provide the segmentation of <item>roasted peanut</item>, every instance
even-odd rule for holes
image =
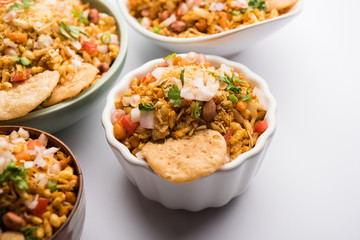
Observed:
[[[67,192],[65,193],[66,199],[66,201],[72,204],[75,204],[76,198],[75,193],[73,192]]]
[[[90,9],[88,16],[88,18],[89,22],[94,24],[98,24],[99,20],[99,14],[98,10],[93,8],[94,9]]]
[[[160,22],[161,22],[165,20],[170,16],[168,11],[165,10],[165,11],[160,14],[159,18]]]
[[[3,215],[2,220],[6,228],[13,230],[19,230],[20,228],[25,226],[25,220],[20,216],[12,212],[7,212],[7,213]]]
[[[204,104],[203,110],[201,115],[204,120],[208,122],[212,121],[216,114],[216,105],[213,99]]]
[[[98,63],[97,67],[100,72],[100,74],[104,74],[103,73],[108,71],[110,67],[108,66],[110,65],[104,62],[103,62],[99,64]]]
[[[186,28],[186,23],[182,21],[177,21],[173,22],[170,26],[170,29],[175,32],[179,33],[183,32]]]
[[[126,137],[126,129],[122,126],[121,121],[122,120],[118,120],[114,122],[113,127],[114,135],[116,139],[120,140],[120,141],[125,139]]]

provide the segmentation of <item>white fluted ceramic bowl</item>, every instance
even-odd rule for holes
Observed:
[[[153,69],[154,65],[161,63],[164,59],[158,59],[150,61],[125,75],[119,82],[110,92],[107,97],[107,101],[102,116],[102,122],[105,132],[107,140],[117,159],[123,168],[129,180],[138,187],[142,194],[147,198],[158,202],[171,209],[183,209],[191,211],[198,211],[210,207],[219,207],[225,205],[233,198],[240,195],[246,190],[261,164],[271,140],[273,134],[275,130],[275,121],[276,103],[265,81],[242,64],[224,59],[217,56],[207,55],[207,60],[219,68],[222,62],[239,72],[243,73],[245,78],[254,89],[255,85],[260,91],[257,95],[262,106],[267,109],[267,113],[265,117],[268,123],[268,128],[259,138],[255,147],[251,150],[242,154],[231,162],[223,166],[216,172],[190,183],[182,184],[176,184],[168,181],[160,177],[150,168],[146,162],[138,159],[130,153],[127,147],[120,142],[114,137],[111,119],[112,112],[115,108],[114,102],[130,88],[131,81],[134,77],[141,78]]]
[[[304,0],[300,0],[285,14],[275,18],[260,22],[223,32],[215,34],[193,38],[180,38],[163,36],[152,32],[141,26],[137,20],[137,19],[130,15],[128,11],[128,5],[127,7],[128,0],[117,0],[122,14],[130,26],[145,37],[162,47],[173,52],[188,52],[192,51],[209,54],[213,54],[221,56],[228,56],[233,55],[242,51],[267,37],[292,21],[303,9]]]

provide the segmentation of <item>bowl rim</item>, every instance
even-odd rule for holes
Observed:
[[[219,64],[223,63],[233,68],[237,71],[242,72],[248,81],[257,83],[268,103],[266,118],[268,121],[268,129],[259,137],[255,146],[250,150],[240,155],[231,162],[220,167],[218,171],[228,171],[239,167],[244,161],[261,152],[265,147],[268,140],[270,139],[276,128],[276,118],[275,118],[277,106],[275,99],[271,93],[268,85],[263,78],[251,71],[249,68],[242,64],[234,61],[231,61],[221,57],[212,55],[206,55],[208,61]],[[146,162],[138,159],[130,153],[129,149],[115,138],[113,132],[113,125],[111,122],[111,112],[115,109],[114,102],[121,91],[125,89],[128,89],[132,78],[139,75],[141,73],[145,74],[153,69],[154,65],[161,63],[164,59],[158,58],[147,62],[128,73],[111,89],[107,97],[102,116],[102,123],[108,143],[115,149],[120,152],[126,162],[130,163],[132,165],[143,167],[151,172],[155,174]],[[177,54],[184,57],[187,54]]]
[[[61,231],[68,226],[73,216],[77,210],[80,204],[80,203],[85,196],[84,193],[84,182],[83,173],[81,168],[80,163],[76,156],[66,144],[62,141],[53,135],[47,132],[34,128],[25,126],[11,125],[1,125],[0,130],[5,129],[11,132],[12,131],[16,129],[22,128],[30,132],[30,137],[32,136],[31,132],[35,132],[39,134],[44,133],[47,138],[52,140],[60,144],[61,146],[61,150],[66,150],[71,156],[73,160],[72,163],[75,167],[75,169],[79,178],[79,184],[76,202],[75,201],[74,207],[71,211],[65,222],[59,227],[50,238],[49,240],[54,240]]]
[[[203,36],[191,38],[180,38],[164,36],[159,34],[154,33],[142,27],[134,17],[129,14],[127,4],[128,0],[117,0],[121,12],[125,19],[131,27],[141,34],[156,41],[164,43],[174,44],[178,44],[197,43],[211,40],[216,39],[237,33],[260,25],[269,23],[300,14],[303,8],[304,4],[304,0],[300,0],[293,6],[291,8],[288,12],[280,16],[270,19],[230,30],[219,33]]]
[[[98,80],[95,84],[91,86],[87,89],[81,92],[76,96],[54,105],[49,107],[32,112],[20,117],[7,120],[0,121],[0,124],[5,124],[14,122],[19,123],[37,118],[37,117],[42,116],[48,115],[55,112],[63,109],[73,104],[74,103],[86,98],[91,95],[95,92],[108,81],[110,77],[114,75],[119,67],[123,64],[125,60],[128,47],[128,32],[127,28],[126,23],[122,16],[119,12],[117,8],[112,7],[108,1],[104,0],[84,0],[90,3],[93,1],[99,2],[99,3],[104,5],[108,10],[108,14],[114,17],[119,26],[120,29],[118,29],[120,37],[120,50],[115,60],[112,64],[108,72]]]

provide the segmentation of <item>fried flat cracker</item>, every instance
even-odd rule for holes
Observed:
[[[169,181],[180,184],[194,181],[201,177],[208,175],[216,171],[223,164],[227,150],[225,139],[219,132],[208,129],[196,133],[190,137],[187,136],[180,139],[168,139],[163,143],[154,143],[150,142],[146,143],[141,152],[151,168],[161,177]]]
[[[266,5],[268,10],[272,10],[274,9],[279,10],[293,6],[298,0],[266,0]]]
[[[0,120],[8,120],[23,116],[25,115],[35,108],[51,95],[51,93],[54,89],[59,81],[60,75],[57,71],[46,71],[36,75],[25,81],[17,83],[14,83],[13,87],[9,90],[0,90]]]
[[[45,107],[51,106],[61,102],[65,100],[76,96],[83,90],[87,88],[95,78],[97,73],[98,73],[98,69],[94,66],[87,63],[83,63],[79,68],[73,79],[57,86],[54,90],[48,102],[43,103],[42,106]]]

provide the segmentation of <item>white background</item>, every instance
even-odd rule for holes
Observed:
[[[355,240],[360,239],[360,110],[360,52],[359,19],[360,0],[339,1],[331,0],[306,1],[304,10],[300,16],[284,28],[231,59],[244,64],[266,80],[278,103],[277,122],[277,130],[267,155],[256,177],[247,192],[222,208],[210,209],[195,213],[178,210],[169,210],[157,203],[145,199],[139,192],[126,178],[120,165],[115,158],[106,142],[101,124],[101,115],[105,102],[105,98],[90,115],[76,124],[56,134],[62,140],[74,151],[81,163],[85,178],[87,212],[82,240],[103,239],[148,239],[152,240],[183,239],[209,240],[216,239],[271,240],[338,239]],[[124,74],[151,59],[165,56],[169,53],[150,42],[129,28],[129,46],[127,60],[119,80]]]

